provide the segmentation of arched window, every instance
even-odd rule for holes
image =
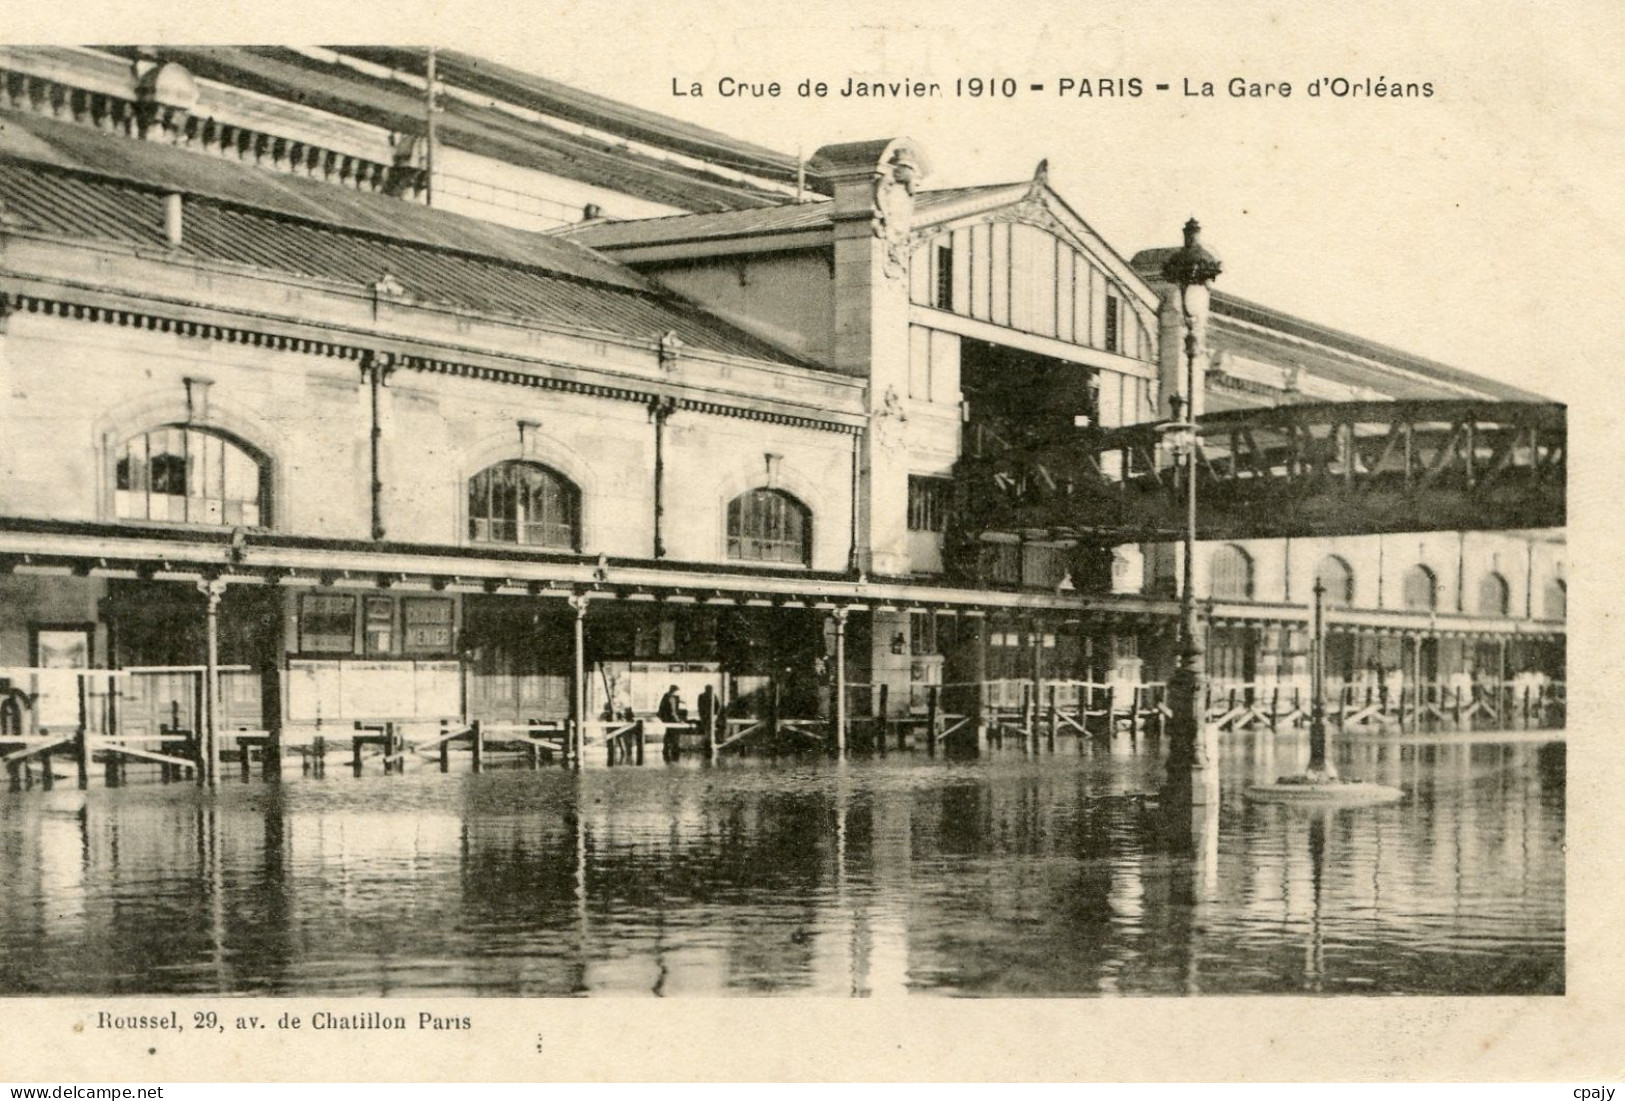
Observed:
[[[259,526],[268,522],[268,468],[265,461],[237,442],[214,432],[186,425],[169,425],[142,432],[124,443],[116,457],[114,514],[120,519],[153,520],[234,526]]]
[[[573,484],[557,472],[534,462],[515,460],[496,463],[469,479],[469,536],[474,540],[573,550],[579,549],[579,493]]]
[[[1402,601],[1405,609],[1410,610],[1430,611],[1436,609],[1437,593],[1437,584],[1435,575],[1427,566],[1417,565],[1405,574],[1402,584]]]
[[[756,561],[810,563],[811,519],[808,509],[793,497],[779,490],[765,488],[748,491],[729,503],[727,521],[727,553],[729,558]]]
[[[1232,544],[1227,544],[1217,548],[1213,553],[1211,561],[1210,595],[1215,599],[1244,600],[1251,599],[1253,592],[1253,565],[1251,557],[1241,548]]]
[[[1544,617],[1548,619],[1566,619],[1566,583],[1561,579],[1554,578],[1545,583],[1543,595]]]
[[[1508,582],[1498,573],[1493,572],[1484,576],[1480,582],[1478,596],[1478,611],[1484,615],[1504,616],[1508,614],[1510,605],[1510,590]]]
[[[1348,562],[1338,555],[1328,555],[1317,565],[1316,578],[1323,588],[1323,607],[1345,607],[1354,603],[1354,574]]]

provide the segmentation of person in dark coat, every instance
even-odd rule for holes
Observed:
[[[663,758],[669,761],[677,758],[680,752],[678,743],[679,733],[676,725],[686,721],[686,713],[683,707],[678,686],[673,685],[661,699],[657,712],[658,719],[664,725],[662,751]]]
[[[712,685],[705,685],[697,701],[698,722],[702,733],[709,730],[717,709],[717,697]]]
[[[666,724],[681,723],[686,721],[686,711],[683,707],[678,686],[672,685],[661,699],[657,712],[657,716],[661,722]]]

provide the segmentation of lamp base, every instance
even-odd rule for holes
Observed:
[[[1253,800],[1310,804],[1366,804],[1395,801],[1405,796],[1403,789],[1372,783],[1342,780],[1328,772],[1309,772],[1280,778],[1273,783],[1255,785],[1247,789],[1246,796]]]

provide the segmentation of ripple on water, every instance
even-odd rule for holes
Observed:
[[[1399,804],[1328,811],[1248,803],[1235,795],[1296,751],[1287,739],[1229,741],[1223,760],[1228,798],[1215,812],[1173,824],[1155,805],[1162,763],[1144,748],[1108,754],[994,752],[979,760],[734,761],[608,770],[349,776],[229,785],[212,795],[185,784],[8,794],[0,812],[0,990],[10,993],[492,994],[500,996],[746,994],[1140,995],[1194,993],[1562,993],[1564,976],[1562,744],[1523,739],[1340,743],[1342,772],[1407,790]]]

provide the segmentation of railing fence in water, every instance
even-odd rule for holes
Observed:
[[[607,764],[643,763],[649,739],[659,739],[666,760],[693,748],[706,754],[852,749],[883,753],[893,748],[1001,745],[1010,737],[1031,748],[1062,736],[1163,735],[1171,714],[1164,682],[1013,679],[909,686],[896,692],[887,684],[847,683],[844,732],[838,731],[831,685],[820,688],[808,715],[786,709],[784,685],[775,678],[723,676],[720,696],[701,712],[674,724],[630,716],[575,723],[555,720],[502,723],[446,719],[424,734],[424,724],[381,720],[329,727],[304,744],[283,747],[278,731],[260,728],[260,676],[247,666],[220,668],[214,761],[234,757],[246,776],[255,762],[279,772],[284,752],[301,756],[305,772],[324,772],[328,755],[348,736],[351,766],[358,772],[374,761],[395,772],[414,758],[449,767],[451,752],[467,752],[476,771],[494,754],[517,755],[531,765],[580,763],[602,751]],[[111,669],[0,668],[0,757],[13,783],[55,782],[54,758],[70,758],[82,786],[95,763],[104,766],[108,783],[120,782],[130,761],[158,765],[163,779],[208,775],[205,670],[197,665]],[[1560,728],[1566,716],[1565,683],[1526,676],[1506,682],[1464,681],[1402,685],[1334,684],[1325,699],[1325,716],[1335,728],[1411,731]],[[1205,689],[1205,721],[1222,731],[1283,730],[1308,725],[1312,708],[1308,687],[1298,683],[1211,681]]]

